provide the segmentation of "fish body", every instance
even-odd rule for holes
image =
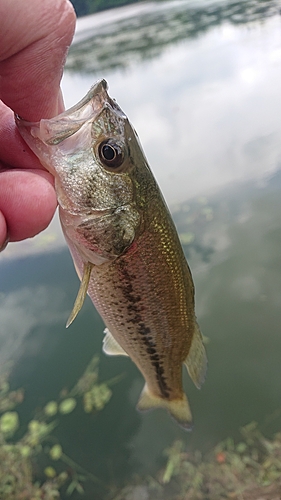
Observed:
[[[182,386],[182,365],[185,364],[196,386],[200,387],[204,379],[207,363],[206,355],[194,310],[194,286],[190,270],[183,253],[175,227],[167,207],[142,150],[136,133],[125,115],[116,102],[109,97],[105,80],[101,80],[94,85],[84,99],[71,109],[52,119],[33,124],[16,117],[21,135],[46,168],[54,175],[61,223],[81,284],[73,312],[69,320],[70,325],[82,305],[87,292],[106,325],[103,349],[107,354],[128,355],[143,374],[145,383],[138,405],[140,411],[158,407],[165,408],[185,430],[191,428],[192,420],[190,408]]]

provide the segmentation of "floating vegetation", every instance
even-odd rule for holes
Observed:
[[[99,74],[103,74],[107,71],[119,70],[126,70],[141,61],[158,57],[168,47],[181,43],[188,39],[193,39],[212,29],[223,25],[234,26],[261,22],[265,19],[279,14],[280,5],[277,0],[242,0],[218,1],[214,0],[206,2],[189,2],[185,1],[171,2],[159,2],[158,7],[154,6],[152,10],[149,4],[146,10],[143,5],[141,11],[137,10],[135,15],[126,15],[122,18],[118,16],[110,16],[107,21],[94,25],[94,29],[90,27],[85,30],[78,30],[66,61],[66,69],[69,71]]]
[[[194,233],[190,232],[185,232],[187,233],[181,233],[179,234],[180,240],[183,246],[184,245],[188,245],[192,243],[194,241],[195,237]]]
[[[204,197],[200,197],[196,199],[190,200],[188,204],[186,203],[175,205],[173,211],[173,217],[176,222],[178,233],[187,258],[190,258],[192,253],[198,255],[203,262],[209,262],[211,257],[215,251],[215,238],[209,238],[206,234],[213,233],[211,228],[216,226],[216,220],[219,216],[219,209],[213,202],[208,200]]]
[[[20,415],[15,409],[24,399],[24,390],[11,391],[8,383],[9,369],[0,376],[0,499],[11,500],[50,500],[61,499],[61,488],[68,497],[73,493],[84,494],[83,482],[100,483],[97,478],[74,462],[70,457],[65,454],[61,445],[52,433],[55,428],[62,423],[66,416],[74,411],[80,400],[86,413],[101,411],[110,399],[113,391],[107,386],[118,381],[120,377],[99,384],[98,375],[98,357],[94,356],[83,375],[72,389],[67,394],[65,390],[58,401],[49,401],[27,425],[25,429],[21,428]],[[39,472],[41,462],[47,465]],[[19,433],[22,437],[18,438]]]

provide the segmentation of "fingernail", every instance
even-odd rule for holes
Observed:
[[[6,248],[9,242],[9,235],[7,234],[6,238],[3,243],[0,247],[0,253]]]
[[[58,99],[58,114],[62,113],[65,109],[64,103],[63,96],[61,89],[59,90]]]

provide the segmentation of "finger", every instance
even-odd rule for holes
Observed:
[[[31,169],[33,168],[38,169],[44,169],[39,160],[29,148],[21,137],[15,124],[14,113],[0,101],[0,114],[1,118],[0,123],[0,168],[1,170],[1,165],[7,169],[9,167]]]
[[[9,241],[19,241],[23,239],[32,237],[46,228],[52,218],[56,208],[57,203],[53,183],[53,178],[48,172],[41,170],[16,170],[15,169],[5,171],[1,173],[0,193],[0,249],[6,239],[6,230],[8,231]]]
[[[62,110],[62,104],[59,89],[66,54],[72,39],[75,25],[75,16],[73,8],[68,0],[30,0],[26,2],[19,0],[2,0],[0,4],[0,72],[1,76],[0,83],[0,97],[5,104],[26,120],[31,121],[37,121],[43,118],[52,117]]]
[[[0,211],[0,253],[6,247],[7,239],[7,228],[6,221],[2,213]]]

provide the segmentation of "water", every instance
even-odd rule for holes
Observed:
[[[238,428],[253,420],[258,421],[263,431],[269,435],[280,429],[281,275],[281,171],[281,98],[281,29],[277,3],[252,1],[225,3],[175,1],[160,3],[147,3],[98,14],[79,21],[75,41],[68,58],[63,84],[66,105],[70,106],[83,96],[95,80],[104,77],[108,80],[111,94],[125,111],[137,130],[150,163],[173,214],[195,281],[197,314],[203,333],[207,336],[209,365],[207,380],[200,392],[184,377],[194,416],[195,428],[191,434],[184,433],[161,410],[143,415],[136,412],[135,405],[143,385],[142,377],[128,359],[107,357],[101,353],[103,324],[89,300],[69,330],[64,327],[78,288],[78,282],[56,218],[47,231],[30,242],[9,245],[0,260],[1,284],[0,363],[12,358],[14,364],[11,377],[12,387],[25,387],[25,399],[19,410],[23,427],[34,416],[34,411],[58,396],[61,390],[72,387],[81,375],[94,353],[100,354],[100,380],[106,380],[122,373],[123,378],[112,387],[113,397],[104,410],[94,415],[85,415],[80,407],[65,418],[55,431],[66,454],[105,483],[118,489],[123,482],[129,482],[134,473],[153,473],[162,464],[162,451],[177,438],[183,439],[189,447],[204,451],[228,435],[239,437]],[[86,482],[86,499],[102,498],[105,489]]]

